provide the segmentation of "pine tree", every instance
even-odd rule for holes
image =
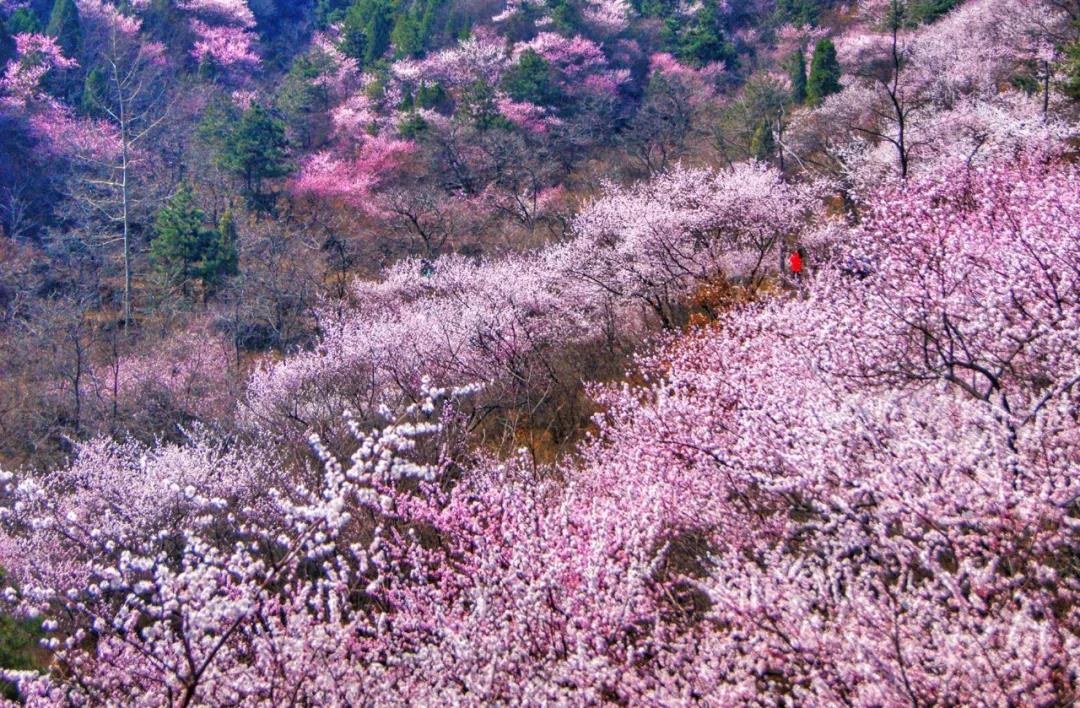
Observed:
[[[236,234],[231,212],[227,211],[222,218],[220,229],[207,228],[205,214],[195,206],[190,186],[184,185],[157,214],[154,226],[155,237],[151,243],[151,259],[157,271],[170,283],[187,290],[194,281],[199,281],[209,289],[220,283],[224,278],[237,272]]]
[[[281,84],[275,99],[275,104],[303,148],[311,148],[319,132],[320,119],[325,115],[330,99],[328,87],[319,78],[331,73],[333,69],[333,59],[323,51],[312,51],[297,56]]]
[[[502,80],[502,89],[516,101],[526,101],[541,106],[555,104],[561,96],[551,80],[551,68],[549,62],[532,49],[526,49],[521,55],[517,63],[506,72]]]
[[[507,121],[499,112],[495,103],[495,91],[493,87],[480,78],[468,85],[462,95],[458,105],[458,114],[479,130],[486,130],[497,127],[507,127]]]
[[[81,98],[83,111],[91,115],[101,115],[105,96],[108,89],[108,81],[105,71],[100,67],[95,67],[86,74]]]
[[[801,104],[805,102],[807,97],[807,82],[805,53],[801,48],[790,57],[788,66],[791,85],[791,97],[793,102],[797,104]]]
[[[776,145],[773,133],[772,127],[768,121],[762,121],[754,132],[751,140],[750,149],[751,154],[754,159],[764,162],[769,160],[774,156],[776,149]]]
[[[1080,41],[1075,41],[1065,46],[1064,69],[1064,77],[1062,81],[1061,88],[1064,94],[1074,101],[1080,101]]]
[[[244,180],[245,190],[249,196],[261,196],[263,180],[285,176],[290,173],[292,168],[288,158],[288,145],[284,124],[275,118],[264,108],[256,104],[244,112],[238,124],[226,140],[221,158],[223,167]]]
[[[42,24],[36,13],[28,7],[21,7],[11,14],[6,23],[7,30],[11,35],[24,34],[41,34],[43,30]]]
[[[715,0],[705,0],[690,27],[681,39],[681,57],[692,64],[703,66],[710,63],[722,61],[732,65],[737,55],[731,42],[726,38],[718,9]]]
[[[387,0],[367,0],[367,4],[371,6],[368,12],[370,18],[366,28],[368,41],[365,64],[370,65],[383,58],[391,44],[391,34],[393,27],[393,8]]]
[[[436,82],[424,82],[419,87],[416,93],[415,100],[416,105],[423,109],[436,110],[443,108],[449,103],[449,96],[441,84]]]
[[[830,39],[826,38],[821,40],[816,44],[811,64],[806,90],[807,102],[811,105],[819,105],[827,96],[840,92],[842,88],[839,81],[841,70],[838,60],[835,46]]]
[[[227,208],[219,221],[217,233],[218,237],[204,259],[204,273],[203,278],[210,284],[216,286],[226,276],[236,275],[238,271],[238,236],[233,213],[231,208]]]
[[[82,44],[82,33],[80,19],[77,7],[74,0],[55,0],[46,32],[50,36],[55,37],[66,56],[74,58],[80,55]]]
[[[422,53],[424,41],[420,20],[412,11],[400,13],[396,19],[391,34],[391,41],[394,47],[394,53],[397,58],[418,56]]]
[[[819,0],[777,0],[775,13],[780,23],[793,23],[799,25],[817,25],[821,8]]]
[[[341,38],[338,48],[346,55],[360,62],[365,62],[367,54],[368,42],[366,30],[366,22],[361,5],[357,3],[349,7],[341,23]]]
[[[6,66],[7,61],[15,55],[15,45],[14,40],[5,23],[0,20],[0,67]]]
[[[375,63],[385,55],[391,44],[391,34],[395,28],[394,9],[389,0],[356,0],[346,11],[342,20],[340,50],[365,66]]]

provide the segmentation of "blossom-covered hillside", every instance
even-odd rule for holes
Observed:
[[[1080,690],[1080,237],[1080,6],[1070,0],[772,0],[702,3],[436,0],[204,1],[0,0],[1,120],[0,237],[0,685],[7,699],[26,705],[946,704],[1069,705]]]

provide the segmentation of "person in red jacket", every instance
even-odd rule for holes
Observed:
[[[796,279],[801,278],[803,269],[803,258],[800,252],[797,250],[792,252],[789,258],[789,266],[792,274]]]

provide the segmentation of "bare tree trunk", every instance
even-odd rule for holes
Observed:
[[[1049,102],[1050,90],[1051,66],[1049,61],[1043,61],[1043,89],[1042,104],[1043,122],[1048,123]]]
[[[125,329],[129,327],[131,322],[131,260],[130,237],[129,195],[128,174],[129,148],[127,117],[122,85],[115,62],[112,67],[118,95],[118,113],[121,135],[121,189],[124,275],[124,294],[123,301]]]

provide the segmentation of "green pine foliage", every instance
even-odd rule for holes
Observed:
[[[418,88],[414,98],[416,106],[424,109],[442,111],[448,107],[450,102],[450,97],[442,85],[436,82],[424,82]]]
[[[342,21],[340,50],[366,67],[383,58],[391,45],[391,36],[395,23],[394,5],[389,0],[356,0],[345,12]]]
[[[0,22],[0,67],[4,66],[8,60],[14,56],[15,52],[15,44],[13,36],[8,30],[7,26],[4,22]]]
[[[22,7],[13,12],[6,22],[7,30],[11,35],[22,34],[39,34],[43,32],[43,27],[39,18],[30,8]]]
[[[506,72],[501,83],[502,88],[514,101],[524,101],[543,106],[554,105],[560,100],[561,94],[552,79],[552,70],[549,62],[531,48],[522,53],[517,63]]]
[[[0,613],[0,669],[21,671],[36,670],[43,670],[46,663],[43,659],[43,653],[39,647],[39,642],[44,636],[40,620],[27,620]],[[19,697],[14,685],[5,680],[0,679],[0,702],[4,700],[15,701]],[[0,583],[8,579],[0,568]]]
[[[826,38],[821,40],[816,44],[811,63],[806,92],[807,102],[811,105],[819,105],[826,97],[839,92],[842,88],[839,80],[841,75],[841,68],[838,61],[836,48],[831,39]]]
[[[226,137],[220,159],[223,167],[244,181],[245,190],[248,195],[261,195],[264,180],[286,176],[293,170],[289,157],[289,142],[286,135],[284,123],[273,116],[268,110],[256,104],[244,112],[237,125]]]
[[[154,236],[150,251],[152,262],[156,270],[169,284],[180,287],[187,291],[194,282],[201,282],[208,290],[218,285],[227,277],[237,273],[236,233],[231,212],[226,210],[219,229],[207,228],[205,214],[195,206],[190,186],[184,185],[157,214],[154,225]]]
[[[776,128],[782,125],[785,107],[790,102],[790,95],[783,84],[769,76],[757,76],[749,79],[738,99],[732,102],[721,112],[713,129],[713,137],[717,148],[726,159],[733,161],[755,158],[764,161],[776,156],[777,148],[774,133]]]
[[[788,61],[788,71],[791,84],[791,100],[796,104],[803,104],[807,98],[807,70],[804,51],[801,49],[792,54]]]
[[[716,0],[705,0],[689,27],[679,40],[679,55],[685,62],[698,66],[702,66],[715,62],[725,62],[730,68],[734,65],[737,55],[734,45],[727,37]]]
[[[772,127],[769,122],[762,122],[753,133],[750,145],[750,152],[752,157],[757,160],[764,162],[769,160],[775,155],[776,149],[776,144]]]
[[[79,56],[82,46],[82,32],[79,14],[75,0],[56,0],[53,6],[46,32],[50,36],[54,37],[66,56],[75,58]]]
[[[400,121],[397,128],[399,135],[404,138],[412,140],[418,139],[426,132],[429,127],[427,121],[414,110],[406,115],[406,117]]]
[[[555,28],[563,33],[576,34],[582,30],[584,22],[581,13],[577,5],[569,0],[547,0],[548,14]]]
[[[1080,101],[1080,41],[1075,41],[1065,46],[1063,71],[1064,77],[1061,84],[1061,89],[1066,96],[1075,101]]]
[[[495,103],[495,90],[491,85],[482,80],[477,80],[466,87],[457,108],[459,118],[470,124],[478,130],[485,131],[494,128],[509,128],[509,123],[498,110]]]
[[[936,20],[953,9],[959,4],[960,0],[915,0],[911,5],[908,11],[911,21],[916,24],[925,23],[930,23]]]
[[[100,116],[103,112],[108,89],[108,81],[106,71],[100,67],[94,67],[87,74],[85,79],[81,97],[82,109],[87,114]]]
[[[777,0],[775,12],[777,24],[791,23],[793,24],[815,26],[819,21],[821,12],[828,3],[821,0]]]
[[[391,40],[397,57],[419,57],[428,49],[433,39],[436,19],[443,3],[442,0],[420,0],[407,7],[401,8],[398,12],[391,35]]]
[[[325,114],[330,106],[331,97],[325,83],[317,79],[333,72],[334,60],[324,52],[316,49],[297,56],[283,80],[275,98],[275,106],[280,111],[300,145],[305,149],[313,147],[319,140],[320,126],[325,120]]]

